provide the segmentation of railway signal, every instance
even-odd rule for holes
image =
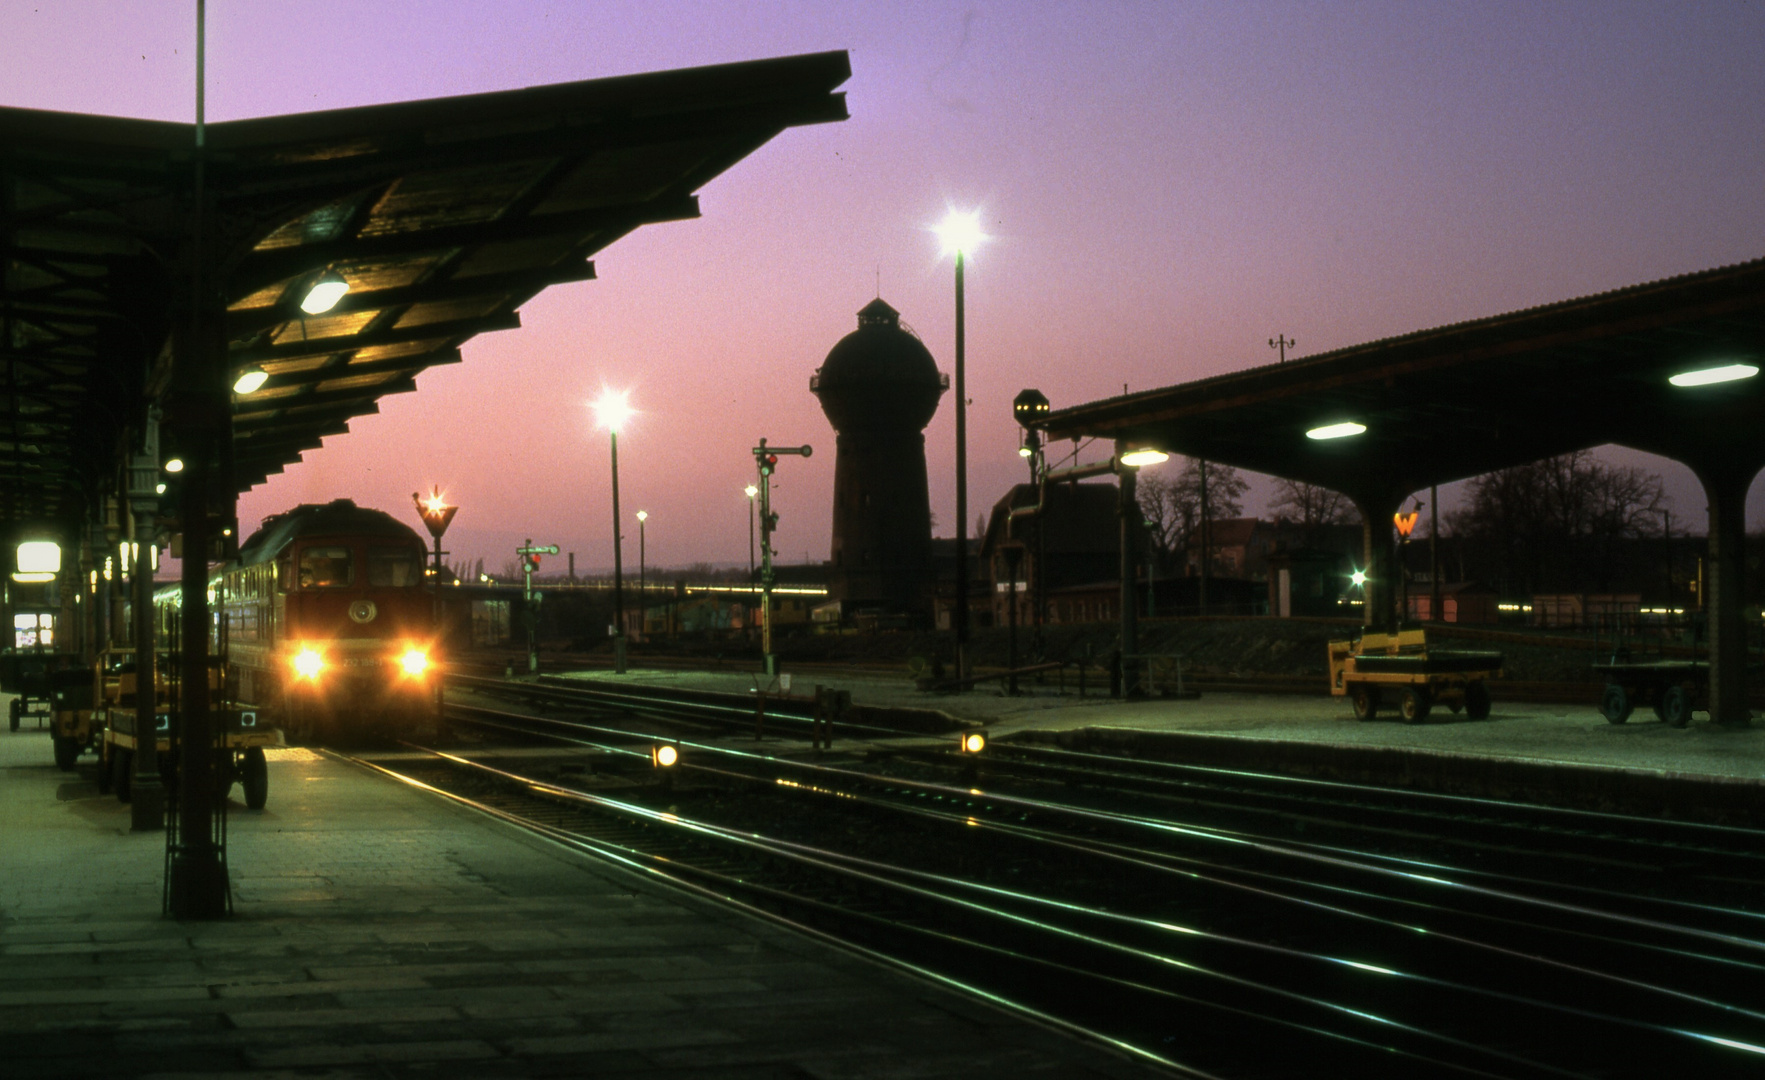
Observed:
[[[770,509],[770,477],[778,463],[780,455],[792,455],[807,458],[812,455],[812,447],[806,444],[794,447],[769,447],[764,437],[753,450],[759,481],[758,485],[762,564],[761,576],[762,592],[761,620],[762,624],[763,672],[768,675],[777,675],[777,662],[772,650],[771,619],[771,592],[774,581],[772,558],[776,553],[771,544],[772,535],[777,527],[779,516]]]
[[[528,648],[528,670],[530,674],[537,672],[537,654],[536,643],[538,595],[533,591],[532,576],[539,568],[539,556],[543,554],[556,554],[560,551],[557,545],[534,546],[530,537],[516,551],[521,556],[524,580],[524,619],[526,623]]]

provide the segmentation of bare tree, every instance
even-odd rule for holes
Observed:
[[[1148,538],[1164,564],[1170,565],[1180,561],[1180,555],[1202,520],[1201,490],[1204,464],[1198,459],[1186,458],[1181,469],[1173,473],[1168,466],[1155,473],[1143,470],[1137,484],[1138,499],[1148,527]],[[1208,518],[1214,521],[1242,514],[1242,498],[1249,485],[1235,468],[1208,462],[1205,466]]]
[[[1273,497],[1267,505],[1267,510],[1299,524],[1307,544],[1315,543],[1323,528],[1328,526],[1354,524],[1359,521],[1359,513],[1350,499],[1344,494],[1321,486],[1288,479],[1277,479]]]
[[[1637,538],[1661,535],[1667,501],[1660,477],[1633,466],[1611,466],[1595,458],[1590,451],[1579,451],[1476,477],[1470,484],[1468,506],[1447,516],[1451,533],[1464,545],[1476,571],[1514,596],[1547,591],[1609,590],[1634,576],[1628,562],[1635,555]]]

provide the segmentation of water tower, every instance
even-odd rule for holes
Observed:
[[[830,596],[843,601],[846,612],[875,607],[883,612],[929,615],[932,582],[931,527],[923,430],[932,418],[948,383],[920,338],[901,326],[899,313],[879,297],[858,312],[858,328],[835,345],[809,383],[837,435]]]

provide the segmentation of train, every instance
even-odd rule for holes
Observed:
[[[218,567],[210,577],[213,655],[226,657],[225,697],[259,710],[297,742],[359,743],[437,734],[442,643],[437,629],[436,596],[425,580],[425,544],[416,531],[386,513],[339,499],[324,504],[303,504],[269,518],[240,546],[238,557]],[[161,590],[155,597],[158,636],[175,648],[180,593],[176,587]]]

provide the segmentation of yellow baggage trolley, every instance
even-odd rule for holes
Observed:
[[[1498,675],[1505,657],[1498,651],[1430,650],[1421,628],[1389,633],[1366,632],[1359,639],[1328,642],[1331,695],[1350,697],[1357,719],[1373,720],[1383,704],[1395,703],[1400,717],[1409,724],[1425,721],[1435,703],[1444,704],[1456,714],[1462,708],[1472,720],[1487,718],[1491,704],[1485,681]]]

